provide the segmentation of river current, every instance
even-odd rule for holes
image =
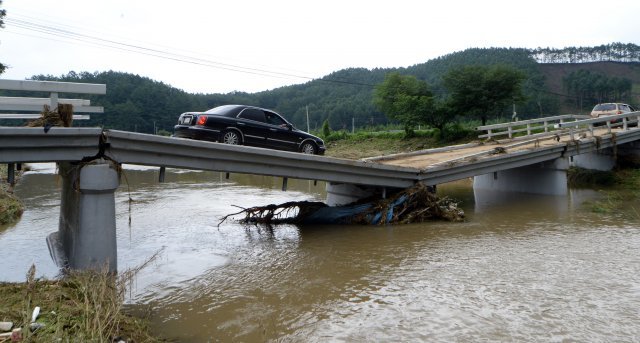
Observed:
[[[460,200],[468,218],[462,223],[435,222],[392,226],[281,226],[270,229],[227,221],[218,226],[221,217],[245,207],[297,200],[324,200],[324,183],[289,179],[287,192],[282,192],[280,178],[218,173],[168,170],[165,183],[157,183],[157,168],[127,166],[120,189],[116,193],[118,270],[137,267],[157,253],[159,257],[139,272],[127,300],[129,310],[150,317],[154,332],[179,342],[260,342],[265,341],[314,342],[640,342],[640,215],[640,202],[625,202],[619,210],[599,214],[591,210],[595,201],[607,201],[606,193],[593,190],[574,190],[564,197],[496,194],[474,194],[470,180],[439,186],[438,193]],[[45,239],[49,233],[57,230],[60,198],[59,185],[54,166],[45,164],[25,174],[15,189],[27,208],[19,223],[0,228],[1,281],[23,281],[30,265],[35,263],[38,277],[54,278],[60,273],[49,255]]]

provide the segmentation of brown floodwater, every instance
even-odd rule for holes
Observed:
[[[129,310],[150,317],[154,332],[179,342],[260,342],[264,341],[309,342],[419,341],[430,342],[640,342],[640,219],[634,209],[640,208],[637,202],[625,202],[618,211],[597,214],[590,209],[595,201],[608,202],[606,194],[591,190],[573,190],[565,197],[474,193],[469,180],[439,186],[438,193],[461,200],[468,219],[461,223],[436,222],[393,226],[281,226],[271,229],[228,222],[218,226],[221,217],[245,207],[297,200],[323,200],[324,184],[289,179],[288,192],[282,192],[280,178],[215,173],[167,170],[166,183],[157,183],[157,169],[128,167],[116,199],[119,270],[139,266],[156,253],[160,255],[138,274],[127,301]],[[0,228],[1,281],[23,281],[30,264],[36,264],[37,276],[55,278],[59,272],[49,255],[44,238],[58,226],[59,197],[58,182],[52,166],[25,174],[15,192],[27,205],[21,222]]]

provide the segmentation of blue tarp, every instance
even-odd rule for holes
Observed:
[[[304,218],[301,223],[306,224],[347,224],[352,222],[359,217],[366,215],[367,221],[375,225],[381,223],[382,218],[384,218],[384,223],[390,222],[393,218],[396,207],[404,203],[407,199],[407,195],[402,195],[387,207],[370,213],[373,206],[372,203],[331,207],[324,207],[317,210]]]

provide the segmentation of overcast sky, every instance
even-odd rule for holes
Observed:
[[[4,29],[0,29],[0,61],[10,67],[1,78],[24,79],[39,74],[63,75],[69,72],[122,71],[149,77],[189,92],[220,93],[235,91],[255,92],[308,81],[344,68],[404,67],[424,62],[442,55],[474,47],[542,47],[593,46],[615,42],[640,44],[640,0],[578,1],[547,0],[527,1],[509,1],[489,0],[480,1],[346,0],[209,0],[152,1],[148,0],[4,0],[1,7],[7,10]]]

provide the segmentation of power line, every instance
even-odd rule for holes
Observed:
[[[246,67],[234,64],[224,63],[177,53],[155,49],[140,45],[127,43],[85,34],[79,33],[66,29],[54,26],[35,23],[27,20],[11,18],[5,20],[9,27],[16,27],[25,30],[40,33],[46,35],[59,37],[73,41],[85,43],[101,47],[130,52],[154,57],[229,71],[278,78],[293,78],[354,85],[374,87],[375,85],[350,81],[342,79],[330,78],[315,79],[311,77],[303,75],[274,71],[265,69]]]

